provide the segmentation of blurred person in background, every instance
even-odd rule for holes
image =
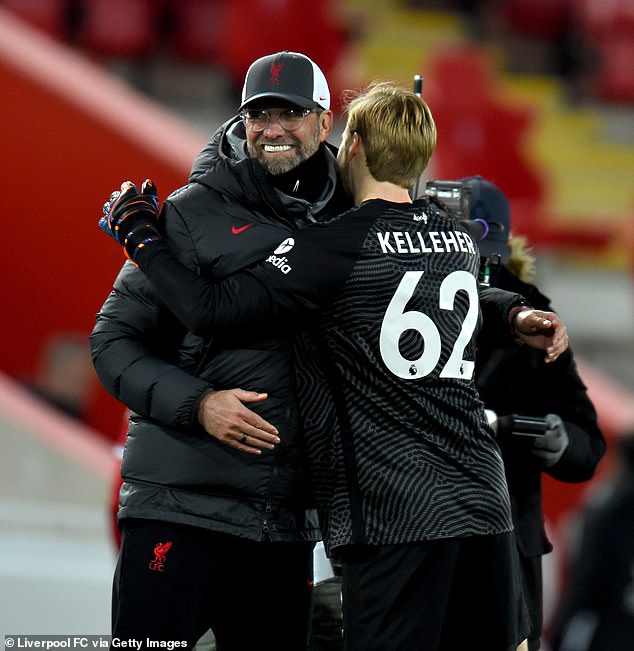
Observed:
[[[81,421],[85,419],[87,408],[97,381],[90,357],[87,334],[73,332],[61,332],[52,335],[45,343],[40,356],[38,370],[35,378],[26,380],[23,384],[35,395],[68,416]]]
[[[573,351],[569,348],[553,363],[546,364],[538,351],[515,340],[491,347],[485,341],[479,347],[476,359],[476,381],[483,403],[497,418],[497,436],[502,452],[511,499],[513,520],[522,569],[525,596],[531,616],[532,628],[529,638],[529,651],[539,650],[543,616],[542,579],[542,556],[553,549],[545,534],[541,484],[543,472],[562,482],[583,482],[591,479],[607,447],[598,425],[596,412],[576,367]],[[490,285],[523,295],[529,304],[541,310],[553,310],[550,300],[531,282],[535,274],[535,259],[527,248],[526,239],[512,234],[510,205],[504,193],[491,182],[479,176],[460,179],[470,190],[470,220],[480,220],[486,232],[479,244],[483,269]],[[545,418],[544,430],[536,434],[524,431],[511,415]]]
[[[631,651],[634,647],[634,429],[622,434],[617,441],[617,465],[615,475],[596,492],[580,514],[580,534],[573,549],[569,569],[549,638],[553,651]]]
[[[128,261],[115,281],[114,290],[100,310],[90,341],[95,368],[106,390],[132,410],[121,464],[123,482],[118,517],[123,538],[114,579],[112,635],[120,638],[184,640],[191,646],[211,626],[219,649],[239,651],[262,648],[297,651],[306,646],[312,608],[312,557],[314,544],[321,536],[308,488],[291,363],[291,335],[279,322],[246,334],[200,337],[186,331],[165,306],[139,269]],[[306,224],[340,214],[351,202],[338,177],[334,147],[326,144],[333,125],[329,88],[322,72],[312,60],[300,53],[282,52],[257,59],[247,71],[239,113],[222,125],[194,163],[189,185],[173,193],[164,203],[165,237],[181,261],[204,276],[221,279],[264,258],[271,248]],[[262,128],[244,130],[250,118]]]

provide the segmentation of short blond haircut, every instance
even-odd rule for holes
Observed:
[[[361,136],[370,173],[377,181],[389,182],[404,188],[410,188],[422,174],[427,165],[436,145],[436,126],[427,103],[414,93],[389,82],[374,82],[367,91],[348,101],[346,109],[348,115],[346,128],[350,135],[356,132]]]

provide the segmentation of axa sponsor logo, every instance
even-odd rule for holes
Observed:
[[[294,247],[295,243],[294,238],[286,238],[274,251],[274,253],[267,258],[266,262],[279,269],[282,273],[287,274],[293,269],[289,263],[288,265],[288,259],[283,254],[289,252]]]

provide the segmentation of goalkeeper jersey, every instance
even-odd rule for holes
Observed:
[[[227,338],[245,339],[254,328],[299,329],[306,335],[297,341],[296,370],[307,453],[316,496],[325,516],[321,526],[328,551],[347,544],[394,544],[460,536],[494,534],[511,531],[511,514],[501,455],[487,422],[474,382],[475,339],[482,322],[477,277],[481,255],[468,232],[448,214],[424,198],[409,205],[376,199],[362,203],[328,224],[316,224],[299,230],[279,244],[261,264],[214,284],[180,266],[165,246],[149,246],[137,262],[172,309],[195,334],[224,333]],[[519,297],[494,297],[500,322]],[[283,454],[284,431],[277,449],[263,454]]]

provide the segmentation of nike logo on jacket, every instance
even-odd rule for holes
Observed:
[[[254,223],[250,223],[240,227],[232,226],[231,230],[233,235],[237,235],[241,233],[250,227],[254,225]]]

